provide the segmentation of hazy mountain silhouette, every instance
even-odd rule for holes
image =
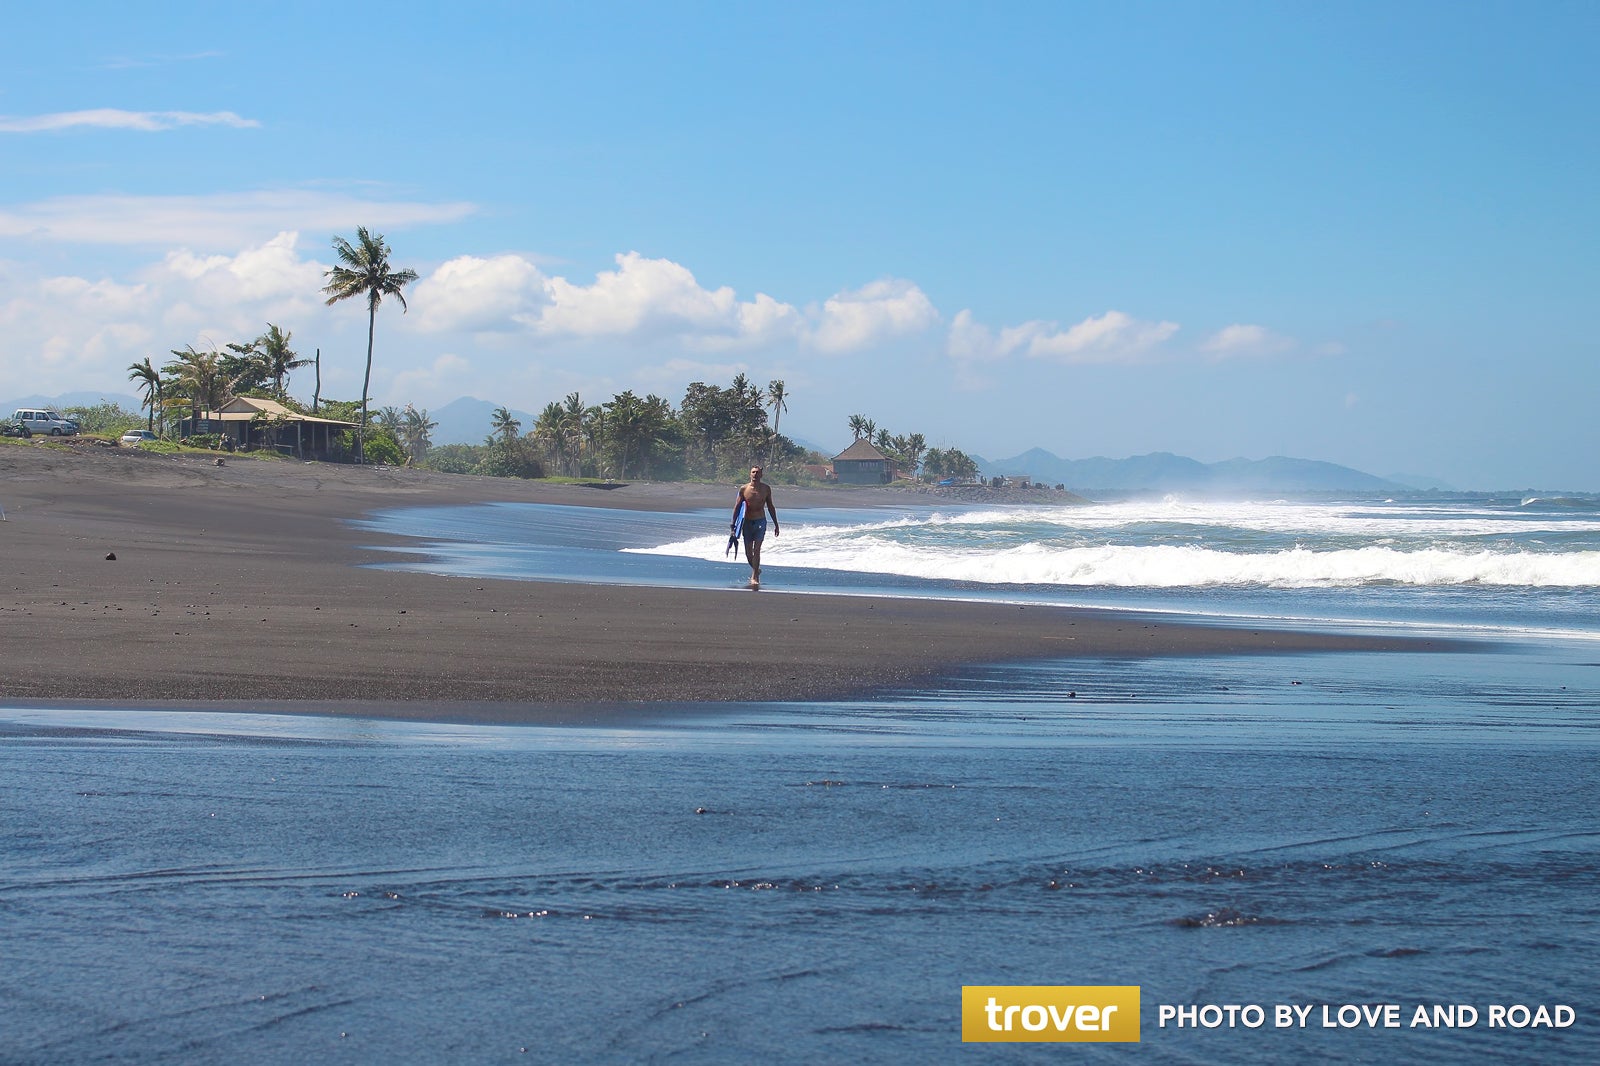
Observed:
[[[431,441],[434,446],[449,444],[465,444],[480,445],[492,434],[492,412],[503,405],[470,397],[461,397],[439,408],[428,410],[428,417],[439,425],[431,434]],[[524,435],[531,431],[537,416],[515,409],[510,409],[511,413],[521,424],[519,433]]]
[[[1403,489],[1404,485],[1354,469],[1322,461],[1283,457],[1252,460],[1239,458],[1210,464],[1169,453],[1156,453],[1119,459],[1100,457],[1069,461],[1037,447],[1012,458],[991,460],[973,456],[984,476],[1026,474],[1038,483],[1062,484],[1071,491],[1091,495],[1096,492],[1183,492],[1212,494],[1224,492],[1384,491]]]

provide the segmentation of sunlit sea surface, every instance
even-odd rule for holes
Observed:
[[[632,706],[604,727],[474,727],[206,712],[0,708],[0,1062],[491,1062],[776,1061],[1536,1062],[1600,1060],[1600,776],[1599,511],[1584,501],[1477,498],[1224,504],[1166,501],[1032,512],[941,510],[790,512],[766,556],[768,590],[1074,603],[1240,620],[1453,634],[1473,642],[1460,652],[1048,662],[960,671],[929,688],[840,703]],[[457,574],[680,585],[736,592],[744,565],[724,558],[725,514],[666,515],[501,505],[375,515],[370,529],[414,534],[425,558],[392,564]],[[1138,984],[1143,993],[1140,1045],[961,1044],[961,985]],[[1161,1004],[1348,1004],[1490,1004],[1572,1005],[1579,1021],[1567,1030],[1161,1029]]]

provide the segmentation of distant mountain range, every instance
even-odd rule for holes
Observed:
[[[68,406],[93,406],[103,403],[114,404],[129,412],[137,413],[141,411],[141,401],[137,396],[126,394],[91,392],[73,392],[51,397],[36,394],[0,401],[0,416],[9,416],[15,409],[35,407],[59,410]]]
[[[1100,457],[1068,461],[1038,447],[1011,458],[992,460],[972,455],[983,476],[1026,475],[1039,483],[1058,484],[1083,495],[1147,492],[1224,493],[1255,492],[1381,491],[1452,488],[1436,479],[1418,475],[1377,476],[1333,463],[1277,456],[1261,460],[1234,459],[1210,464],[1169,453],[1156,453],[1119,459]],[[500,404],[463,396],[428,413],[439,424],[432,435],[434,444],[482,444],[492,431],[492,413]],[[75,392],[50,397],[31,395],[0,401],[0,417],[18,408],[88,406],[103,402],[114,403],[131,412],[140,411],[140,399],[130,394]],[[517,409],[510,409],[525,434],[531,429],[537,416]]]
[[[492,434],[492,412],[503,405],[470,397],[461,397],[439,408],[428,410],[428,417],[439,424],[431,435],[432,445],[461,444],[481,445]],[[520,433],[526,434],[532,429],[537,416],[517,409],[510,409],[511,415],[521,423]]]
[[[1036,482],[1061,485],[1078,494],[1145,492],[1230,493],[1243,492],[1387,491],[1402,490],[1419,486],[1383,478],[1329,462],[1282,457],[1259,460],[1235,459],[1210,464],[1169,453],[1154,453],[1121,459],[1098,457],[1069,461],[1037,447],[1009,459],[991,460],[972,456],[984,476],[1027,475]]]

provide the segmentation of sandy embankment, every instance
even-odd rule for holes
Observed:
[[[0,446],[0,704],[85,703],[324,711],[449,720],[532,721],[566,717],[571,705],[625,701],[801,700],[832,697],[939,676],[962,664],[1045,657],[1231,653],[1402,646],[1400,641],[1161,624],[1113,613],[866,597],[829,597],[455,578],[361,568],[376,538],[341,522],[378,508],[511,501],[667,510],[730,506],[734,487],[640,484],[609,490],[376,468],[228,458],[225,463],[81,446]],[[905,500],[890,490],[779,490],[783,514],[810,506],[861,506]]]

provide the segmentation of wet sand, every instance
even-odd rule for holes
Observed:
[[[501,501],[672,511],[731,506],[735,486],[638,483],[612,489],[226,456],[224,464],[107,447],[0,443],[0,702],[10,705],[151,706],[268,710],[453,721],[541,722],[626,713],[641,703],[828,699],[924,682],[972,664],[1074,656],[1159,656],[1420,648],[1414,640],[1174,624],[1115,612],[873,597],[846,597],[442,577],[365,568],[382,538],[345,522],[375,509]],[[893,489],[779,489],[782,516],[811,507],[893,506],[908,499]]]

